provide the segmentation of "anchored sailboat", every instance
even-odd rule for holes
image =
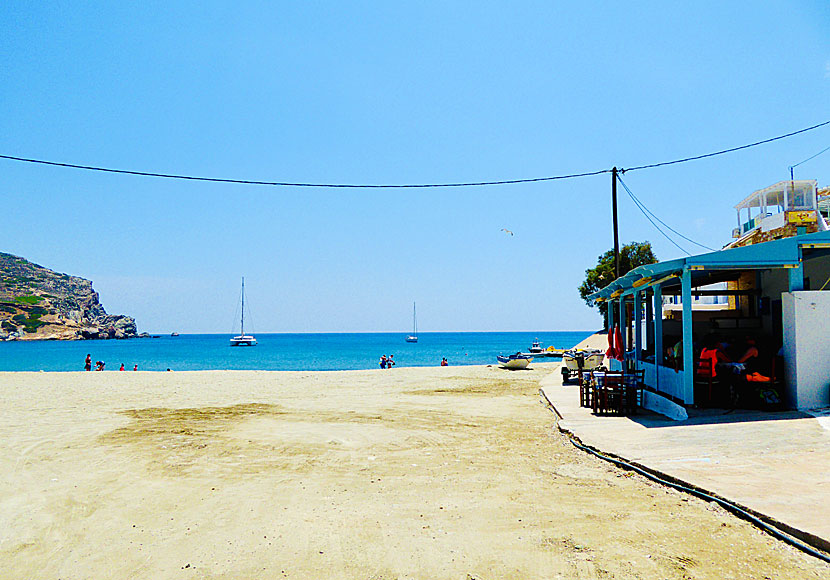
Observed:
[[[232,337],[230,340],[230,346],[255,346],[257,342],[255,337],[251,335],[246,335],[244,331],[244,320],[245,302],[244,277],[242,279],[242,289],[241,330],[240,335]]]
[[[415,302],[413,302],[413,333],[407,336],[405,340],[407,342],[418,343],[417,327],[416,312],[415,306]]]

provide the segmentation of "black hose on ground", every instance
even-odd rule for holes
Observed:
[[[774,537],[789,544],[794,547],[825,562],[830,563],[830,557],[806,544],[786,534],[736,505],[732,503],[704,492],[663,479],[647,471],[629,463],[607,456],[579,443],[571,436],[570,441],[577,448],[590,453],[599,458],[623,468],[632,470],[656,482],[690,494],[703,499],[715,502],[731,512],[750,521]]]

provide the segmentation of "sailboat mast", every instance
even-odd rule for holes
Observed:
[[[415,307],[416,305],[414,301],[413,304],[413,318],[414,336],[417,336],[417,326],[416,311]]]
[[[244,291],[244,277],[242,277],[242,298],[241,319],[241,335],[244,336],[244,296],[245,298]]]

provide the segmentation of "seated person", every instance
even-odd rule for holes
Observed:
[[[704,345],[700,354],[699,359],[702,363],[705,361],[713,361],[709,365],[703,364],[699,364],[696,370],[698,376],[707,376],[717,377],[717,372],[716,368],[718,364],[732,362],[730,358],[723,351],[719,342],[713,336],[709,336],[704,341]]]
[[[759,363],[759,351],[754,338],[748,336],[746,339],[746,348],[743,354],[735,362],[743,364],[747,371],[748,372],[756,371]]]

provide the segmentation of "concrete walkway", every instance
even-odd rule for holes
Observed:
[[[561,417],[560,428],[575,435],[583,444],[726,499],[758,515],[782,524],[784,529],[820,549],[830,552],[830,430],[825,429],[816,417],[798,412],[727,411],[722,409],[691,410],[689,419],[679,422],[645,411],[633,417],[594,416],[590,410],[579,407],[579,386],[563,385],[558,367],[541,382],[543,394]]]

